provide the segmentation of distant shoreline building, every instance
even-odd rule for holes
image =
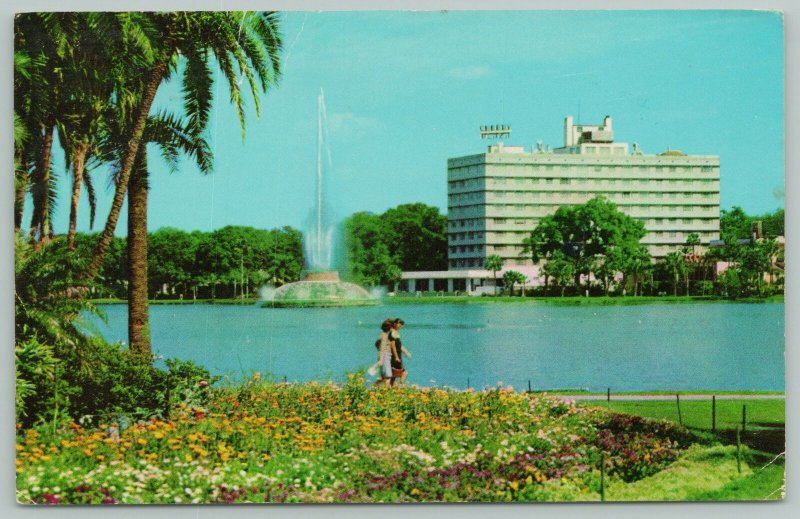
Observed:
[[[551,150],[540,143],[528,152],[521,146],[506,146],[502,142],[490,145],[485,153],[448,159],[448,271],[470,270],[473,276],[481,276],[483,280],[477,287],[487,286],[485,280],[494,276],[483,268],[486,258],[493,254],[504,259],[504,270],[519,270],[528,277],[531,285],[540,284],[537,267],[530,259],[522,258],[522,242],[544,217],[554,213],[559,206],[582,204],[600,195],[615,203],[621,211],[643,223],[647,233],[641,242],[654,258],[661,258],[682,246],[691,232],[699,236],[702,249],[719,238],[720,198],[720,158],[715,155],[690,155],[671,149],[657,155],[645,155],[635,143],[630,151],[628,144],[615,142],[611,116],[605,117],[601,125],[575,124],[569,115],[564,122],[564,146]],[[463,273],[447,278],[445,273],[406,272],[402,275],[408,290],[434,290],[434,278],[439,290],[453,286],[453,279],[463,279]],[[466,279],[466,292],[474,292],[475,279]],[[457,281],[459,288],[465,282]]]

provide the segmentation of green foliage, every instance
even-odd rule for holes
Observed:
[[[447,217],[439,212],[438,208],[419,203],[401,205],[389,209],[380,216],[385,232],[385,240],[390,254],[397,258],[397,265],[401,271],[431,271],[447,269]]]
[[[640,260],[640,241],[646,234],[643,224],[618,210],[616,205],[602,197],[597,197],[584,204],[559,207],[554,214],[543,218],[529,236],[523,240],[523,255],[527,255],[536,263],[543,259],[556,261],[547,276],[565,272],[564,262],[571,263],[576,286],[579,276],[595,273],[596,277],[603,279],[606,290],[615,271],[630,272],[639,268],[623,260],[631,255]],[[558,282],[563,288],[567,285],[563,282]]]
[[[446,217],[440,215],[437,208],[419,204],[406,204],[387,210],[382,216],[364,212],[355,213],[345,220],[344,225],[349,264],[353,281],[365,285],[381,285],[390,284],[400,279],[402,271],[433,270],[443,270],[447,268],[446,256],[447,252]]]
[[[502,269],[503,265],[503,259],[498,255],[494,254],[487,257],[485,263],[484,268],[492,272],[495,282],[494,295],[497,296],[497,272]]]
[[[572,284],[575,278],[575,268],[574,263],[567,258],[562,251],[554,251],[551,255],[549,260],[545,264],[543,268],[544,272],[552,281],[555,285],[561,287],[561,296],[564,296],[566,288]]]
[[[80,314],[86,312],[99,315],[98,310],[84,298],[91,286],[78,277],[85,263],[76,255],[67,250],[65,240],[61,238],[35,247],[17,234],[15,240],[15,328],[17,344],[34,339],[53,347],[58,355],[66,351],[80,349],[88,341],[80,328],[81,323]]]
[[[503,279],[504,285],[509,288],[509,295],[513,296],[515,284],[523,284],[527,282],[527,278],[521,273],[517,271],[511,270],[507,270],[503,275]]]
[[[15,343],[15,374],[16,388],[15,397],[16,419],[19,424],[24,417],[28,416],[27,405],[33,398],[38,398],[38,388],[53,385],[56,367],[58,362],[51,347],[38,341],[34,336],[25,341]]]

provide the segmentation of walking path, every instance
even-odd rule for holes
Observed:
[[[758,400],[785,399],[785,394],[724,394],[720,395],[704,394],[680,394],[680,400],[711,400],[713,395],[718,400]],[[613,401],[661,401],[676,400],[676,394],[646,394],[616,395],[612,394],[610,398]],[[573,401],[607,401],[608,395],[596,394],[594,395],[557,395],[564,400]]]

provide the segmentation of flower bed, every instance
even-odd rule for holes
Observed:
[[[528,395],[501,388],[479,392],[408,388],[368,388],[357,374],[343,387],[330,384],[262,384],[257,378],[235,389],[212,389],[204,407],[178,406],[168,419],[142,421],[124,428],[109,423],[89,430],[72,423],[53,434],[52,427],[32,428],[17,434],[17,496],[20,503],[166,503],[505,501],[599,500],[601,451],[604,455],[607,477],[629,482],[653,474],[672,462],[692,440],[687,431],[671,424],[578,407],[553,397]]]

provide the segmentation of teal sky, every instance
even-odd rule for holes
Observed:
[[[328,171],[334,208],[340,217],[362,210],[381,212],[400,203],[421,202],[446,210],[446,159],[484,151],[487,143],[477,136],[480,124],[510,124],[514,132],[507,143],[528,146],[540,140],[555,147],[563,145],[563,118],[569,114],[583,124],[600,124],[605,114],[613,116],[616,141],[638,143],[644,152],[653,155],[669,148],[721,157],[721,207],[740,206],[753,215],[784,207],[784,62],[782,17],[777,13],[748,11],[670,11],[436,12],[284,13],[283,81],[263,98],[261,118],[249,115],[244,143],[224,84],[219,81],[209,136],[215,155],[214,174],[203,178],[188,161],[173,175],[153,154],[149,225],[152,230],[168,225],[188,230],[210,230],[233,224],[269,228],[287,225],[303,228],[312,203],[316,165],[317,94],[325,89],[333,167]],[[104,170],[94,172],[99,199],[98,223],[105,222],[112,193]],[[162,85],[155,105],[180,110],[181,103],[178,85]],[[56,218],[56,232],[66,232],[69,181],[63,179]],[[88,231],[88,206],[83,206],[79,229]],[[116,234],[125,234],[125,218],[121,218]]]

